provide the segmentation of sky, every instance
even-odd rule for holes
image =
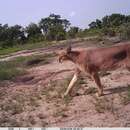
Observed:
[[[18,24],[23,26],[27,26],[29,23],[33,22],[37,23],[39,22],[41,18],[45,18],[45,17],[49,16],[50,13],[53,13],[61,15],[62,17],[67,19],[71,22],[72,26],[78,26],[81,28],[85,28],[87,27],[89,23],[98,18],[99,19],[101,19],[103,16],[112,14],[113,13],[121,13],[126,15],[130,15],[130,0],[1,0],[0,7],[0,23],[2,24],[6,24],[7,22],[10,26],[13,25]]]

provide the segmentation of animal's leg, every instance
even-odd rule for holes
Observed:
[[[76,71],[71,81],[70,82],[68,87],[66,91],[63,96],[64,97],[68,95],[71,89],[72,89],[78,78],[78,76],[80,72],[77,68]]]
[[[129,72],[130,70],[130,57],[128,57],[126,63],[126,68]]]
[[[101,84],[100,77],[99,79],[98,73],[92,73],[92,77],[97,85],[98,89],[98,94],[97,92],[98,96],[102,96],[103,94],[103,86]]]

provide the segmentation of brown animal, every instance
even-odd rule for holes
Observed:
[[[90,75],[97,85],[98,89],[98,93],[97,94],[98,96],[102,96],[103,94],[103,87],[100,81],[100,79],[98,73],[98,72],[103,71],[114,70],[118,68],[125,68],[129,70],[130,70],[130,45],[129,43],[125,44],[126,43],[122,44],[121,44],[114,46],[102,48],[95,48],[86,50],[74,51],[70,48],[72,47],[70,45],[65,51],[60,53],[59,56],[59,62],[64,62],[62,61],[68,60],[74,63],[76,66],[75,72],[73,77],[65,93],[64,92],[64,96],[68,95],[70,91],[74,85],[78,78],[79,73],[80,75],[81,70],[82,72],[90,74]]]

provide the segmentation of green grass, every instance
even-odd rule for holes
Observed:
[[[19,51],[25,50],[29,50],[39,48],[45,46],[43,43],[38,43],[36,44],[32,44],[18,45],[13,47],[5,48],[1,48],[0,51],[0,56],[1,58],[5,56],[6,55]]]
[[[94,104],[95,108],[95,110],[99,113],[105,113],[106,111],[111,112],[114,116],[116,113],[116,109],[114,105],[114,101],[113,97],[108,99],[109,98],[104,97],[102,98],[98,98],[95,96],[92,97],[96,100],[91,102]]]
[[[51,42],[47,42],[46,40],[46,42],[32,43],[28,43],[21,45],[17,45],[12,47],[4,48],[0,48],[0,56],[1,58],[6,56],[6,55],[19,51],[26,50],[30,50],[38,48],[44,47],[54,44],[58,43],[55,41]]]
[[[129,89],[128,90],[128,96],[130,100],[130,85],[128,85]]]
[[[24,91],[25,90],[17,91],[16,89],[15,93],[11,93],[11,95],[8,93],[9,94],[5,95],[6,99],[5,100],[1,100],[0,105],[0,107],[1,111],[5,111],[12,114],[12,115],[19,114],[25,111],[26,110],[30,109],[29,107],[28,109],[28,106],[32,106],[31,107],[31,111],[32,109],[37,107],[39,106],[39,102],[37,101],[41,100],[41,96],[39,92],[36,89],[34,92],[30,91],[32,92]]]
[[[127,95],[124,96],[120,95],[122,103],[125,105],[129,104],[130,102],[130,85],[128,85],[128,89],[129,88],[127,92]]]
[[[6,55],[14,52],[20,51],[21,49],[16,47],[12,47],[10,48],[1,48],[0,51],[0,57],[2,57],[2,55]]]
[[[51,102],[49,101],[54,102],[58,101],[58,99],[61,99],[61,102],[64,104],[69,104],[69,103],[72,99],[73,98],[69,95],[63,99],[62,100],[62,96],[66,90],[70,80],[70,78],[66,78],[66,79],[58,81],[52,81],[46,85],[48,86],[43,88],[45,89],[41,90],[41,95],[44,95],[46,100],[46,101]]]
[[[0,80],[9,80],[13,79],[17,76],[25,74],[25,70],[21,68],[17,68],[15,64],[16,63],[10,62],[9,62],[3,61],[5,62],[0,62]]]
[[[48,64],[49,62],[49,58],[53,57],[54,56],[56,55],[52,54],[46,54],[44,55],[34,55],[23,57],[18,57],[11,61],[9,62],[13,62],[16,66],[25,67],[33,67],[37,65],[39,65]]]
[[[9,80],[13,79],[18,76],[22,75],[26,73],[26,68],[29,67],[29,68],[32,67],[39,65],[48,64],[49,62],[49,58],[53,57],[54,56],[56,55],[54,54],[46,54],[44,55],[34,55],[23,57],[18,57],[10,61],[1,61],[0,64],[0,80]]]
[[[28,43],[21,45],[16,45],[12,47],[4,48],[0,48],[0,58],[3,58],[12,53],[13,53],[24,50],[31,50],[40,48],[47,47],[52,45],[65,44],[67,43],[66,40],[62,40],[64,41],[53,41],[49,42],[51,41],[46,41],[34,43]],[[91,30],[86,32],[85,32],[82,34],[78,36],[82,39],[78,40],[78,42],[83,41],[85,40],[82,38],[92,36],[97,36],[97,35],[99,31],[100,30]],[[94,39],[96,38],[93,38],[90,40]]]

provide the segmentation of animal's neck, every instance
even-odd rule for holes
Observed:
[[[69,56],[68,56],[70,61],[74,62],[72,63],[77,63],[78,58],[79,54],[79,52],[77,51],[74,51],[70,52]]]

